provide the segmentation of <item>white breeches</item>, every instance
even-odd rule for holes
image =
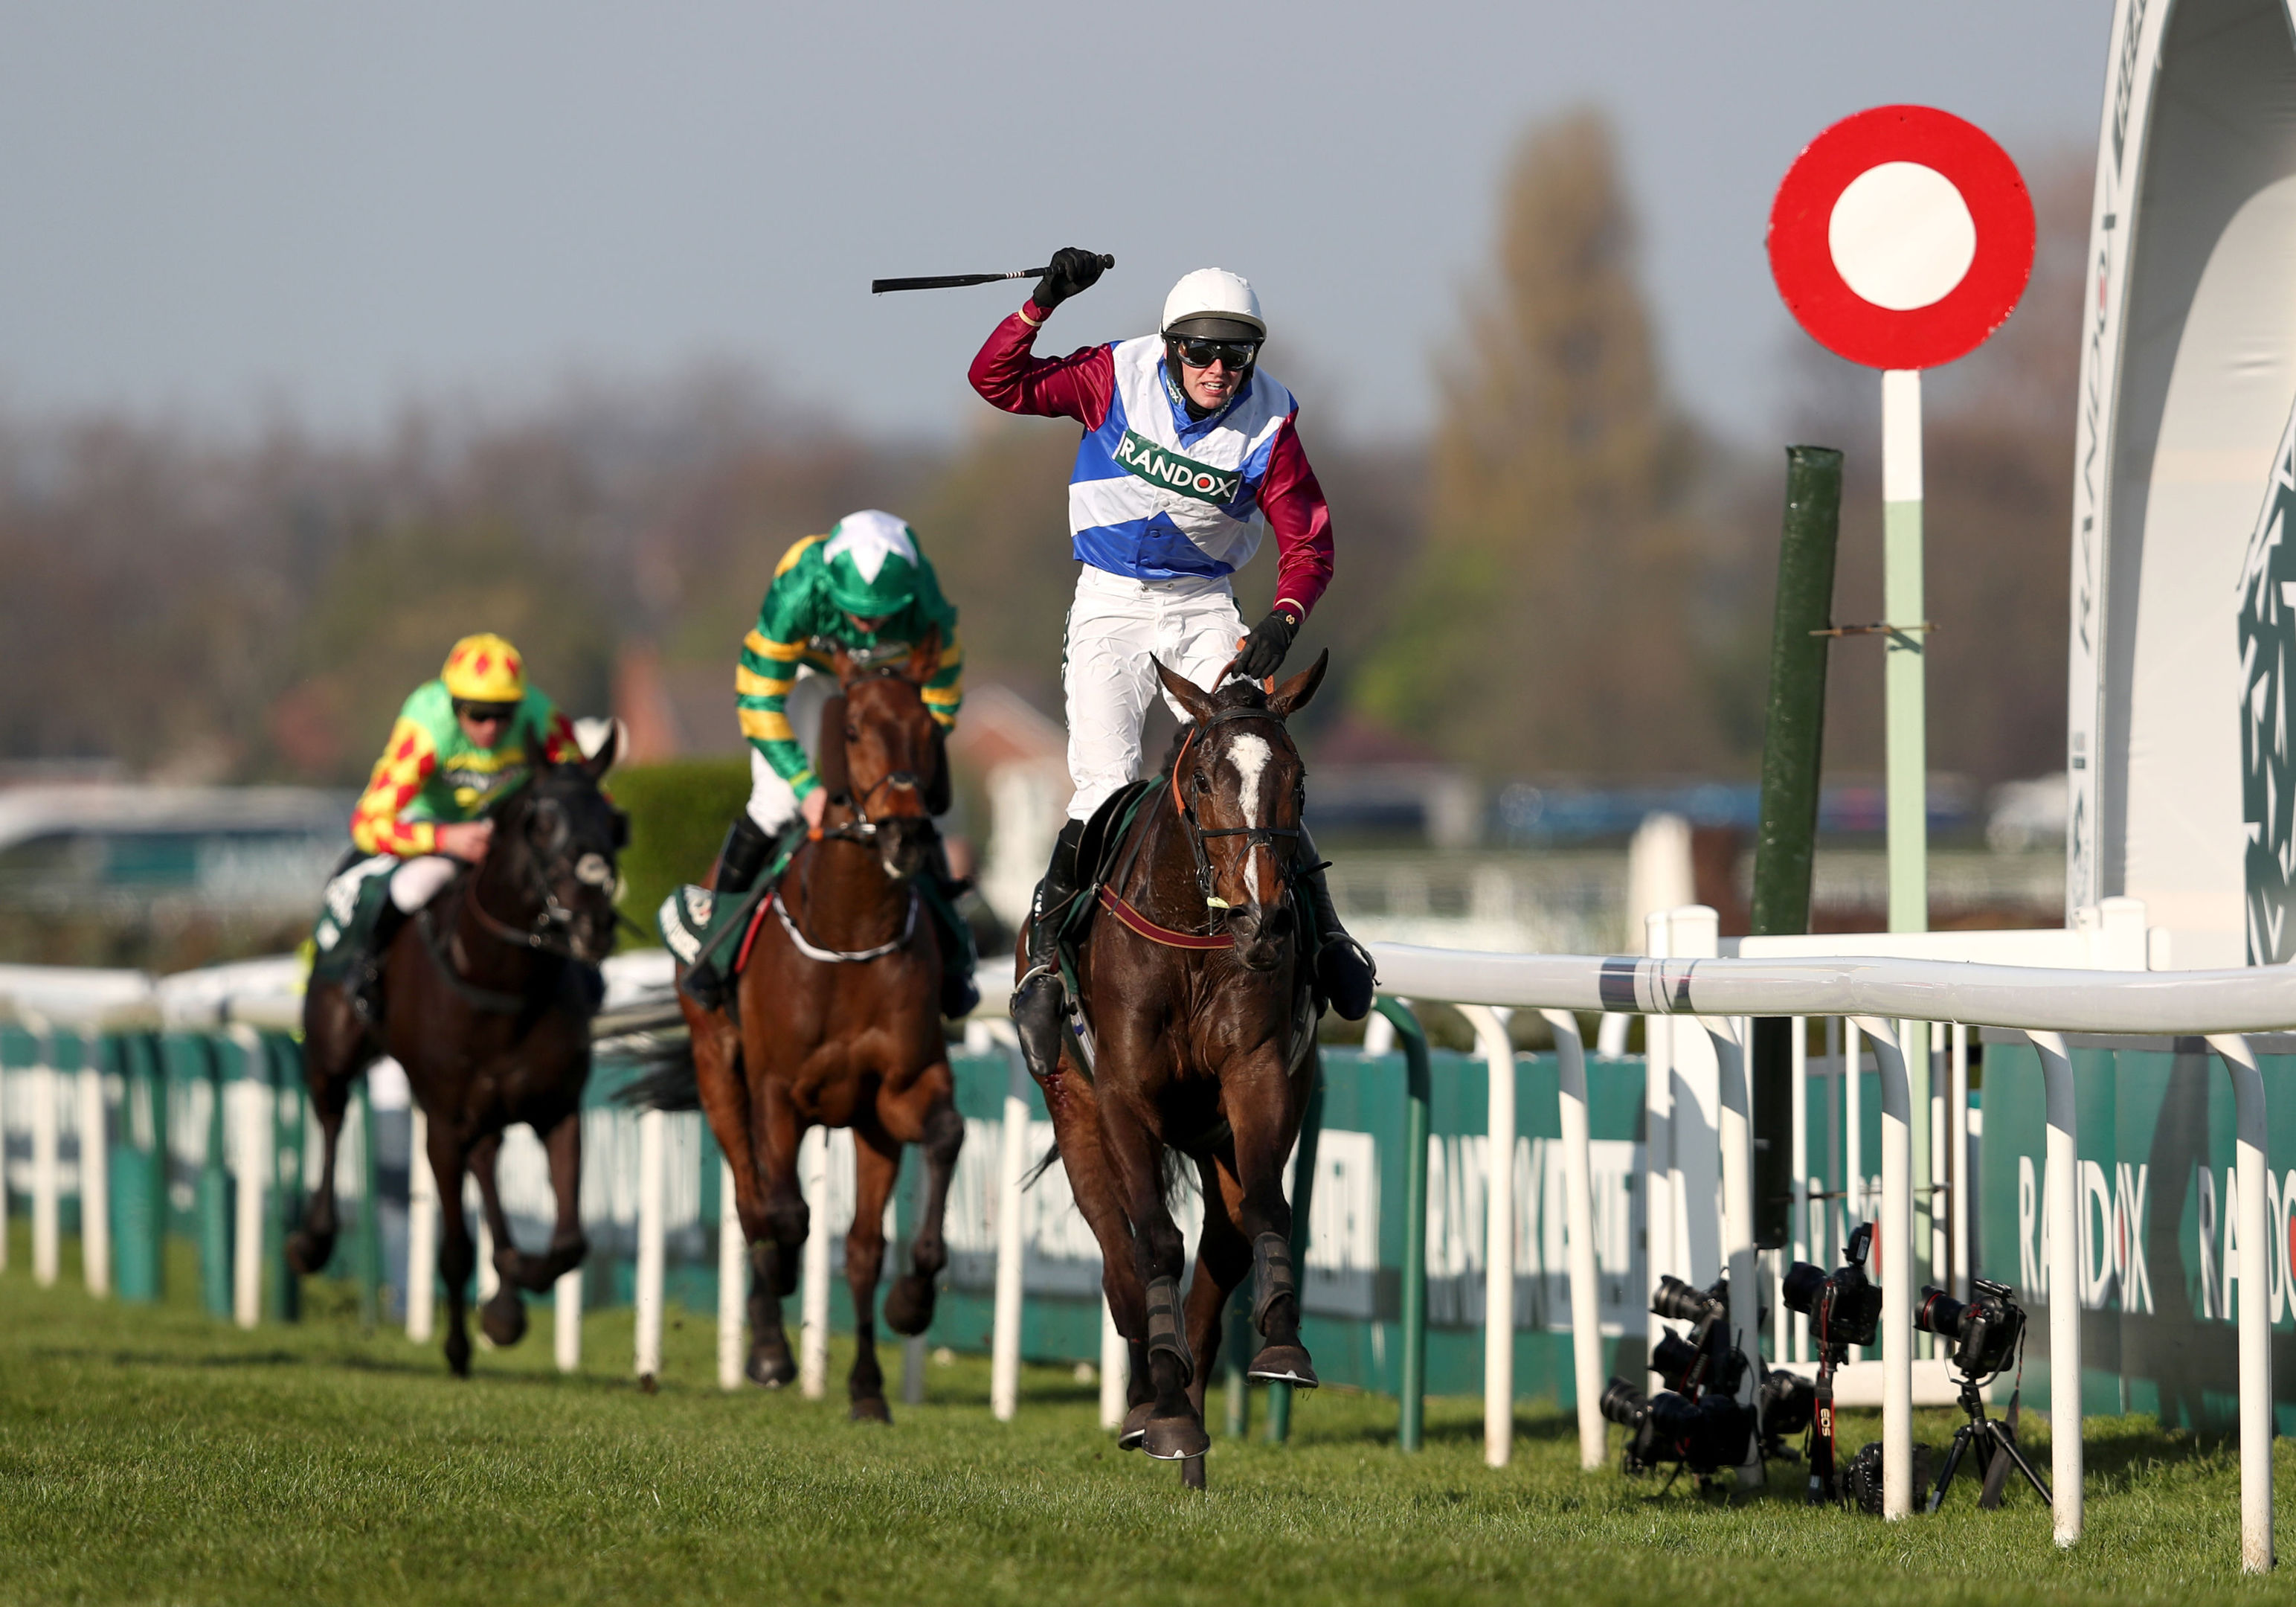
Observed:
[[[751,819],[768,836],[779,832],[799,814],[799,801],[790,784],[776,773],[754,745],[750,750],[753,786],[746,811]],[[809,757],[817,754],[820,723],[824,705],[837,692],[837,679],[801,664],[786,702],[786,713],[797,741]]]
[[[447,855],[433,854],[413,857],[401,862],[392,875],[389,894],[393,905],[402,912],[411,914],[424,907],[447,883],[462,867],[462,861]]]
[[[1068,622],[1063,660],[1069,766],[1074,792],[1068,812],[1071,820],[1086,820],[1100,804],[1136,777],[1141,756],[1142,723],[1152,698],[1161,689],[1152,657],[1207,690],[1232,658],[1244,633],[1227,577],[1140,581],[1086,566],[1082,568]],[[1175,716],[1185,722],[1190,716],[1167,696]]]

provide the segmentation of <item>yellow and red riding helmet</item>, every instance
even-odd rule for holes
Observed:
[[[486,704],[515,704],[522,699],[526,692],[522,656],[512,644],[496,634],[482,633],[463,638],[452,647],[440,674],[449,696],[460,701]]]

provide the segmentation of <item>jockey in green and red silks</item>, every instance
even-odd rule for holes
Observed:
[[[1073,556],[1083,565],[1064,642],[1063,673],[1072,798],[1034,913],[1062,909],[1077,892],[1076,849],[1086,820],[1138,771],[1144,712],[1159,690],[1152,657],[1207,690],[1232,673],[1259,681],[1273,676],[1333,572],[1329,507],[1296,433],[1297,400],[1256,364],[1267,331],[1256,293],[1242,276],[1214,268],[1186,274],[1168,296],[1159,333],[1042,359],[1031,354],[1035,334],[1056,306],[1097,281],[1103,260],[1070,247],[1058,252],[1027,304],[999,325],[974,358],[969,377],[980,395],[1005,412],[1070,418],[1083,425],[1068,493]],[[1300,881],[1314,902],[1322,943],[1314,965],[1322,992],[1351,1020],[1368,1012],[1374,980],[1368,957],[1341,928],[1308,837],[1301,835]],[[1278,546],[1276,594],[1268,614],[1246,634],[1230,581],[1272,529]],[[1032,919],[1029,964],[1013,1004],[1040,1016],[1061,990],[1050,919]]]
[[[752,795],[727,834],[719,859],[710,935],[732,915],[788,833],[820,825],[828,798],[814,770],[822,707],[838,688],[830,669],[837,648],[863,663],[898,662],[931,634],[939,642],[937,667],[920,691],[927,708],[943,731],[954,729],[963,701],[963,654],[955,608],[947,602],[912,529],[893,515],[869,509],[845,516],[826,535],[804,538],[782,556],[753,627],[744,638],[735,677],[737,719],[751,750]],[[942,1001],[945,1013],[962,1018],[977,1003],[969,938],[943,921],[940,941],[947,967]],[[727,981],[711,959],[688,972],[683,985],[707,1008],[721,1003]],[[943,863],[935,870],[947,899],[955,892]]]

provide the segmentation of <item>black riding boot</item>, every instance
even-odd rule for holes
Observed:
[[[703,940],[706,946],[758,878],[773,851],[775,841],[745,811],[737,815],[724,841],[712,888],[715,896],[711,927]],[[684,990],[706,1010],[721,1009],[728,988],[726,944],[721,943],[685,976]]]
[[[368,932],[364,949],[349,972],[348,990],[355,1012],[370,1026],[381,1027],[384,1001],[381,991],[384,964],[391,944],[406,918],[387,893],[381,899]]]
[[[1316,985],[1341,1018],[1351,1021],[1364,1018],[1372,1008],[1376,981],[1375,967],[1367,952],[1346,932],[1337,915],[1312,838],[1303,826],[1299,839],[1299,880],[1309,897],[1316,927],[1318,947],[1315,960]]]
[[[1031,912],[1026,968],[1013,994],[1009,1008],[1025,1058],[1033,1074],[1048,1077],[1058,1064],[1067,999],[1058,964],[1058,933],[1078,889],[1077,854],[1084,823],[1071,819],[1061,828],[1046,876],[1038,886]]]

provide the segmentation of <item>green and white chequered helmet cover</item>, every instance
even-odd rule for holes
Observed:
[[[842,612],[864,617],[887,616],[906,608],[916,594],[922,561],[913,531],[899,518],[879,510],[866,510],[845,515],[832,529],[822,550],[832,599]]]

